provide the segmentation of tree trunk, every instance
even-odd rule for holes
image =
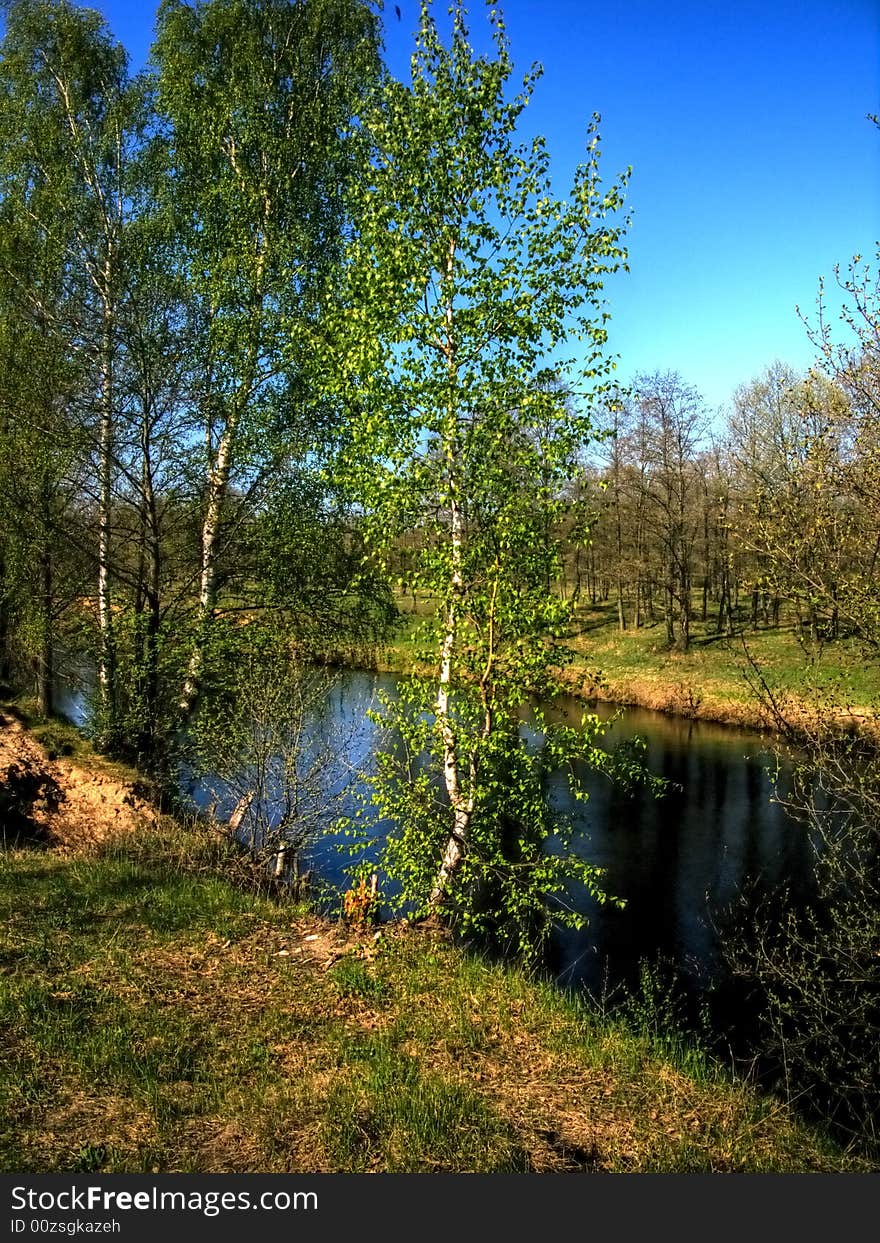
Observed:
[[[103,309],[99,441],[98,598],[99,632],[98,676],[100,700],[101,732],[100,741],[106,746],[115,728],[115,658],[111,594],[110,548],[111,540],[112,470],[114,443],[112,341],[113,309],[110,299],[111,266],[108,258],[104,272],[106,284]]]
[[[433,909],[442,903],[450,881],[460,865],[466,850],[468,833],[473,807],[472,799],[465,798],[461,786],[460,768],[456,737],[449,716],[450,689],[452,678],[452,660],[457,636],[458,610],[463,587],[461,568],[462,550],[462,518],[457,498],[454,493],[450,509],[452,564],[450,599],[440,657],[440,669],[436,702],[436,719],[443,741],[444,767],[444,782],[453,816],[453,828],[444,850],[440,867],[428,902]]]
[[[689,650],[690,638],[691,604],[691,581],[687,550],[682,543],[680,560],[678,605],[679,603],[679,625],[677,642],[676,646],[678,651],[685,653]]]
[[[618,456],[615,449],[615,473],[614,477],[615,495],[616,541],[616,587],[618,622],[618,628],[621,633],[625,632],[627,628],[623,599],[623,575],[622,526]]]
[[[575,582],[571,600],[572,605],[576,605],[579,601],[582,585],[581,553],[582,551],[580,541],[576,539],[575,546],[575,558],[574,562]]]
[[[195,639],[187,668],[187,674],[179,706],[184,717],[190,716],[195,708],[200,691],[206,633],[215,609],[217,600],[217,546],[223,507],[226,497],[231,469],[232,450],[239,419],[237,413],[229,418],[222,434],[215,461],[208,478],[208,493],[201,534],[201,555],[199,596]]]
[[[159,699],[159,636],[161,624],[161,548],[160,531],[149,450],[149,438],[145,428],[142,449],[143,455],[141,493],[141,543],[139,561],[137,612],[138,616],[140,648],[139,657],[140,693],[142,698],[144,723],[138,741],[139,760],[146,768],[154,768],[162,744]]]
[[[37,658],[37,693],[39,713],[46,718],[51,716],[54,710],[53,600],[53,570],[51,550],[48,545],[44,543],[40,556],[40,646]]]
[[[640,629],[642,624],[642,610],[645,603],[644,520],[642,500],[642,490],[639,494],[637,516],[636,549],[636,585],[635,626],[636,630]]]
[[[670,647],[674,645],[676,638],[674,620],[674,605],[675,595],[674,578],[672,577],[673,571],[669,569],[664,597],[666,631],[667,641]]]
[[[706,624],[708,616],[708,588],[710,588],[711,567],[710,546],[708,542],[708,489],[704,484],[704,500],[702,500],[702,549],[704,549],[704,567],[702,567],[702,624]]]
[[[462,566],[464,531],[458,484],[458,459],[457,410],[451,404],[448,414],[448,428],[445,447],[449,501],[451,569],[448,609],[440,656],[440,666],[435,711],[436,724],[442,736],[444,783],[453,817],[452,831],[444,849],[440,866],[429,897],[429,906],[435,910],[442,905],[450,883],[465,855],[473,809],[473,781],[468,797],[463,792],[456,735],[449,714],[451,682],[460,606],[464,590]],[[453,237],[448,245],[446,273],[450,294],[446,307],[446,356],[452,393],[455,385],[456,369],[453,305],[451,294],[457,241]]]
[[[206,409],[206,455],[209,463],[207,497],[201,532],[201,559],[199,596],[195,637],[183,689],[178,706],[184,719],[190,717],[195,709],[200,692],[204,652],[208,629],[216,608],[218,587],[217,572],[218,543],[223,509],[226,499],[239,426],[253,389],[261,340],[264,297],[262,289],[266,258],[265,251],[260,251],[255,275],[250,339],[238,386],[218,446],[216,456],[212,458],[212,425],[210,408]]]

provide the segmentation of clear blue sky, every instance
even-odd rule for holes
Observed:
[[[833,267],[857,253],[875,255],[880,231],[880,134],[865,116],[880,111],[880,2],[871,0],[509,0],[501,4],[518,72],[539,61],[545,70],[526,116],[527,127],[547,137],[559,194],[566,192],[573,168],[582,157],[587,120],[594,110],[602,113],[603,167],[608,177],[632,165],[628,202],[634,217],[629,239],[631,271],[610,286],[610,341],[624,378],[639,370],[676,369],[716,407],[776,357],[805,369],[814,354],[794,307],[813,312],[820,275],[833,282]],[[154,5],[107,0],[97,4],[139,68],[152,38]],[[417,0],[399,0],[400,21],[392,0],[385,5],[387,63],[398,76],[406,75],[419,8]],[[475,47],[489,45],[483,4],[471,0],[470,32]]]

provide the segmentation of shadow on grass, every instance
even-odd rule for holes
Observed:
[[[128,927],[132,936],[145,929],[158,934],[181,933],[230,923],[251,907],[251,899],[224,878],[202,876],[175,869],[171,864],[156,869],[122,858],[93,869],[76,860],[44,866],[0,868],[0,908],[26,922],[29,907],[44,927],[70,935],[86,937],[101,926],[113,925],[113,934]]]

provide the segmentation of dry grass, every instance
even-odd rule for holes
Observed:
[[[802,1124],[779,1102],[763,1099],[703,1059],[679,1066],[651,1039],[576,1004],[551,987],[462,953],[436,930],[388,927],[379,938],[246,893],[218,874],[217,843],[168,827],[118,839],[84,857],[32,850],[8,851],[0,860],[0,906],[6,922],[0,950],[0,1034],[7,1054],[0,1082],[0,1166],[9,1171],[311,1172],[356,1170],[605,1171],[849,1170],[869,1167]]]

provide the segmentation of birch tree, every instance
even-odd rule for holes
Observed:
[[[112,580],[112,505],[117,404],[115,391],[124,235],[130,218],[133,157],[143,120],[141,85],[129,79],[125,50],[114,41],[101,15],[61,0],[16,0],[8,6],[2,64],[3,200],[17,230],[33,253],[51,257],[55,268],[49,279],[23,279],[28,288],[29,316],[35,332],[53,333],[69,355],[76,355],[90,375],[90,397],[83,411],[94,437],[97,588],[97,607],[100,637],[98,663],[102,735],[112,734],[114,709],[114,658]],[[44,261],[39,272],[45,278],[48,271]]]
[[[184,716],[192,713],[199,694],[204,648],[221,589],[225,541],[237,518],[231,488],[247,501],[273,467],[265,430],[284,390],[301,371],[294,347],[298,324],[314,311],[316,289],[339,247],[349,160],[339,137],[360,87],[375,65],[375,26],[372,11],[359,0],[207,0],[192,4],[167,0],[160,7],[153,58],[157,69],[159,106],[168,131],[168,191],[182,249],[182,261],[199,331],[200,371],[196,382],[192,430],[199,439],[202,486],[196,632],[180,703]]]
[[[345,343],[337,384],[350,409],[352,443],[345,466],[364,500],[374,555],[391,559],[397,535],[420,529],[413,583],[433,609],[422,642],[433,671],[430,681],[406,684],[385,716],[404,735],[404,750],[381,754],[374,789],[379,812],[393,824],[383,862],[417,912],[441,911],[466,929],[486,920],[516,939],[546,925],[546,895],[562,900],[571,871],[597,891],[598,872],[585,863],[544,851],[548,836],[564,832],[544,800],[543,777],[564,755],[602,764],[593,720],[579,730],[555,732],[543,721],[544,746],[529,746],[518,730],[517,713],[531,692],[553,693],[554,642],[567,608],[546,586],[558,576],[558,551],[553,538],[578,450],[590,433],[589,398],[609,384],[602,279],[625,262],[620,215],[625,178],[600,186],[597,117],[587,127],[587,154],[566,200],[554,196],[544,140],[518,141],[518,130],[540,70],[527,74],[520,95],[508,95],[512,65],[501,16],[488,12],[495,53],[477,56],[469,45],[464,8],[454,5],[450,45],[446,47],[425,3],[408,84],[388,79],[360,120],[371,147],[369,163],[358,183],[358,235],[350,248],[342,311],[325,310],[326,341]]]

